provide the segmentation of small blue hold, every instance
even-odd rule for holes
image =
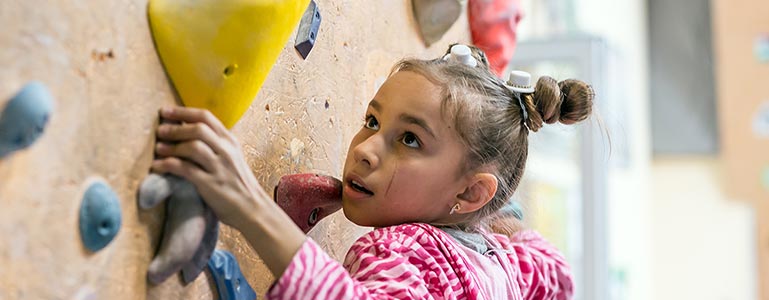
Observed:
[[[53,105],[52,97],[43,83],[32,81],[25,85],[7,104],[0,117],[0,159],[15,151],[28,147],[41,135],[48,121]]]
[[[217,287],[219,298],[221,300],[237,300],[256,299],[257,295],[246,280],[240,269],[237,261],[233,255],[228,251],[216,249],[208,262],[208,266]]]
[[[113,192],[111,188],[102,182],[95,182],[89,186],[83,198],[83,202],[81,203],[79,225],[82,242],[90,251],[95,252],[103,248],[112,241],[120,229],[121,223],[121,210],[117,195]]]

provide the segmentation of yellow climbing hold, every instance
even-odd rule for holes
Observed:
[[[308,5],[308,0],[150,0],[148,10],[150,24],[157,49],[167,71],[185,106],[207,108],[229,128],[235,124],[250,105]]]

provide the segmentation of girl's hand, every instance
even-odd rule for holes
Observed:
[[[221,221],[242,231],[241,224],[261,208],[266,201],[271,201],[270,197],[261,187],[245,161],[238,141],[214,115],[206,110],[182,107],[161,108],[161,117],[179,124],[160,123],[157,132],[156,153],[159,157],[152,163],[152,171],[159,173],[170,173],[185,178],[194,184],[204,200],[210,206]]]
[[[305,240],[304,234],[260,186],[243,157],[240,145],[235,138],[215,116],[206,110],[181,107],[161,109],[161,117],[180,124],[162,124],[158,127],[156,152],[159,157],[152,164],[153,171],[160,173],[170,173],[184,178],[193,183],[204,200],[221,221],[238,229],[260,256],[276,278],[280,278]]]

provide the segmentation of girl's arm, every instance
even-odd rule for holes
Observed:
[[[306,239],[305,235],[263,189],[254,176],[242,155],[241,147],[235,138],[216,117],[206,110],[182,107],[172,107],[161,109],[161,117],[168,120],[179,122],[179,124],[162,124],[158,126],[156,152],[159,158],[152,162],[152,171],[159,173],[169,173],[185,178],[194,184],[207,204],[221,221],[239,230],[263,260],[274,275],[279,278]]]
[[[425,231],[418,227],[409,224],[377,229],[359,238],[353,245],[347,255],[343,266],[329,256],[309,237],[281,278],[277,280],[267,293],[266,298],[271,300],[306,299],[395,300],[430,299],[453,299],[472,298],[479,292],[473,287],[463,287],[464,278],[458,278],[450,265],[443,260],[441,252]]]
[[[574,291],[574,284],[570,266],[559,250],[546,241],[543,237],[533,230],[522,230],[513,235],[511,240],[504,236],[498,239],[504,248],[513,250],[507,256],[513,264],[520,270],[516,279],[519,284],[524,299],[572,299]]]
[[[348,257],[348,270],[331,258],[299,229],[260,186],[242,156],[240,147],[236,140],[210,112],[192,108],[176,107],[160,111],[162,117],[182,124],[161,124],[157,130],[158,144],[155,151],[161,158],[153,162],[153,171],[160,173],[170,173],[186,178],[194,184],[205,201],[214,211],[221,221],[240,230],[277,279],[275,284],[268,295],[268,299],[445,299],[450,293],[463,291],[452,291],[451,279],[426,250],[413,240],[412,234],[394,233],[387,235],[368,234],[355,244]]]

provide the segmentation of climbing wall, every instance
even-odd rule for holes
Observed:
[[[730,197],[752,203],[756,211],[755,248],[757,259],[756,271],[757,278],[756,282],[758,299],[769,300],[769,154],[769,93],[765,87],[769,76],[769,21],[763,12],[769,11],[769,2],[756,0],[723,1],[712,1],[715,65],[717,69],[716,78],[721,146],[722,172],[726,191]]]
[[[151,166],[158,107],[180,103],[157,56],[148,24],[146,1],[69,1],[13,0],[0,3],[0,110],[26,83],[37,80],[46,86],[53,100],[52,112],[42,135],[29,147],[0,158],[0,299],[211,299],[214,294],[208,271],[185,287],[177,275],[157,286],[146,283],[146,269],[159,243],[164,212],[162,207],[146,211],[137,209],[137,188]],[[295,49],[292,35],[254,101],[232,130],[240,139],[249,164],[264,187],[270,191],[283,174],[311,172],[340,176],[349,141],[362,122],[365,105],[398,57],[437,57],[450,42],[469,42],[466,11],[440,41],[425,49],[412,13],[411,1],[321,0],[317,2],[323,18],[315,46],[304,61]],[[115,192],[121,212],[121,226],[114,239],[98,252],[89,251],[81,241],[78,218],[86,189],[97,179],[105,183]],[[218,248],[230,250],[237,258],[248,281],[261,297],[273,279],[259,258],[235,230],[222,225]],[[350,244],[367,229],[354,226],[337,213],[322,221],[310,234],[335,258],[341,260]]]

